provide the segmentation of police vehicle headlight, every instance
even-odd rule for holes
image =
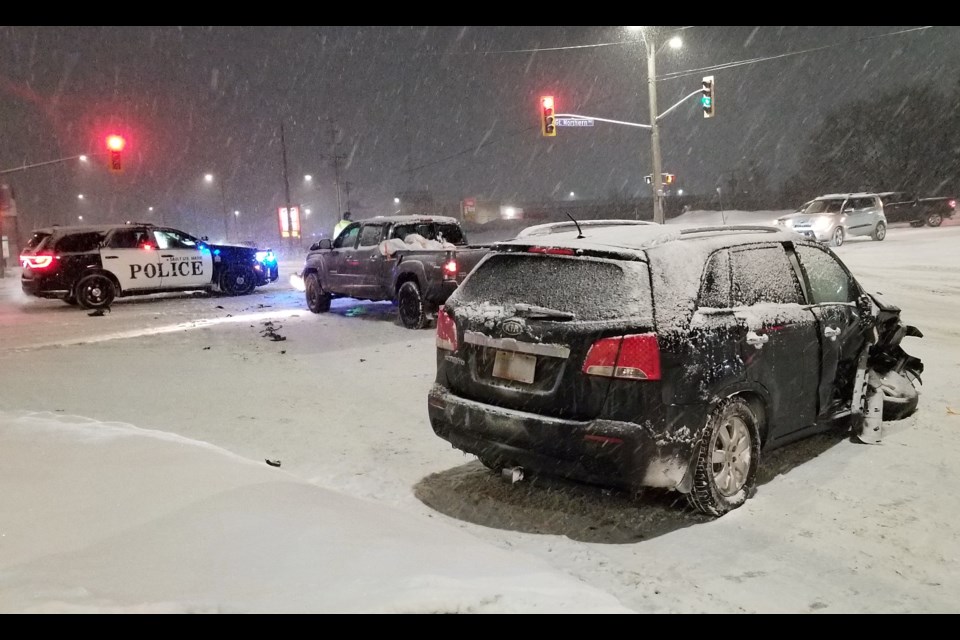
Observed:
[[[276,257],[272,250],[267,250],[265,251],[257,251],[255,255],[257,261],[263,263],[271,265],[276,262]]]

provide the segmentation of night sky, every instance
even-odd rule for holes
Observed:
[[[616,27],[0,27],[0,169],[103,149],[106,134],[120,131],[128,140],[123,174],[110,174],[102,156],[4,176],[15,187],[20,215],[32,225],[84,221],[154,220],[213,237],[223,232],[220,190],[202,179],[207,171],[224,180],[226,208],[239,210],[242,235],[256,238],[275,233],[275,207],[285,201],[279,133],[285,123],[291,199],[313,209],[306,231],[331,228],[338,214],[331,161],[331,122],[335,125],[355,218],[394,212],[393,196],[403,190],[430,189],[438,199],[482,198],[503,200],[589,198],[640,192],[650,167],[649,134],[644,130],[600,123],[591,128],[561,128],[556,139],[540,137],[537,96],[554,94],[559,111],[648,123],[646,56],[635,34]],[[960,78],[959,28],[940,27],[882,38],[863,39],[908,27],[696,27],[682,29],[683,49],[663,48],[657,57],[659,74],[837,44],[823,51],[711,72],[716,78],[716,118],[705,120],[695,99],[667,116],[661,133],[665,171],[675,173],[687,193],[711,192],[732,169],[754,159],[769,171],[775,187],[794,171],[797,153],[828,109],[884,89],[933,80],[951,88]],[[700,86],[703,72],[658,82],[661,111]],[[531,52],[508,51],[617,42],[612,46]],[[303,183],[306,172],[315,176],[311,187]]]

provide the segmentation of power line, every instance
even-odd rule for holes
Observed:
[[[573,50],[614,46],[625,46],[630,45],[643,44],[643,39],[635,39],[631,40],[568,46],[504,50],[482,51],[440,52],[427,52],[439,55],[492,55],[522,53],[529,53]],[[671,31],[671,34],[680,32],[687,29],[694,28],[691,26],[684,26]]]
[[[657,77],[656,80],[668,80],[706,72],[722,70],[751,64],[821,51],[842,46],[849,47],[852,42],[840,42],[804,50],[725,63],[694,69],[667,73]],[[875,39],[925,30],[932,28],[932,26],[921,26],[887,33],[864,37],[854,41],[853,44]]]

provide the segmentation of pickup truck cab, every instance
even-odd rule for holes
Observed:
[[[367,300],[392,300],[398,304],[400,320],[404,326],[414,329],[424,328],[435,315],[437,310],[487,252],[489,246],[470,246],[457,220],[447,216],[382,216],[354,222],[342,230],[334,240],[323,239],[311,247],[301,274],[308,306],[313,313],[329,312],[332,297],[346,297]]]
[[[949,197],[934,197],[922,198],[903,192],[885,192],[879,194],[884,206],[884,211],[888,222],[908,222],[915,227],[927,225],[931,227],[937,227],[941,225],[944,219],[952,217],[955,211],[957,202],[955,198]]]

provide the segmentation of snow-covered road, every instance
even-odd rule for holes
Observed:
[[[852,240],[836,251],[867,287],[882,291],[926,337],[908,340],[907,351],[922,358],[926,366],[919,413],[906,421],[889,424],[882,446],[858,445],[837,437],[818,437],[774,453],[764,461],[758,494],[742,508],[716,521],[693,514],[672,494],[652,494],[637,501],[613,492],[546,480],[509,486],[432,434],[426,415],[426,394],[434,376],[435,356],[432,331],[411,332],[398,325],[391,304],[335,301],[332,314],[317,316],[307,310],[301,295],[280,281],[247,298],[215,298],[196,296],[120,301],[107,316],[93,317],[58,302],[27,300],[14,280],[0,281],[0,435],[26,410],[129,424],[209,443],[251,461],[281,460],[283,472],[298,480],[387,507],[419,521],[434,520],[461,530],[464,537],[549,567],[560,576],[639,612],[827,611],[832,612],[960,612],[960,389],[960,224],[936,229],[892,228],[884,242]],[[23,600],[23,585],[55,575],[49,560],[19,584],[3,572],[22,565],[0,538],[0,611],[6,593],[17,593],[14,611],[43,603]],[[266,594],[233,603],[243,610],[282,609]],[[0,530],[20,516],[9,501],[0,500]],[[62,558],[81,587],[83,563],[68,555]],[[66,585],[57,602],[91,599]],[[584,599],[583,610],[610,610],[609,601]],[[323,608],[307,597],[299,610]],[[42,453],[32,449],[33,464],[45,464]],[[271,340],[268,321],[285,340]],[[493,604],[484,610],[517,610]],[[294,511],[286,525],[298,527]]]

